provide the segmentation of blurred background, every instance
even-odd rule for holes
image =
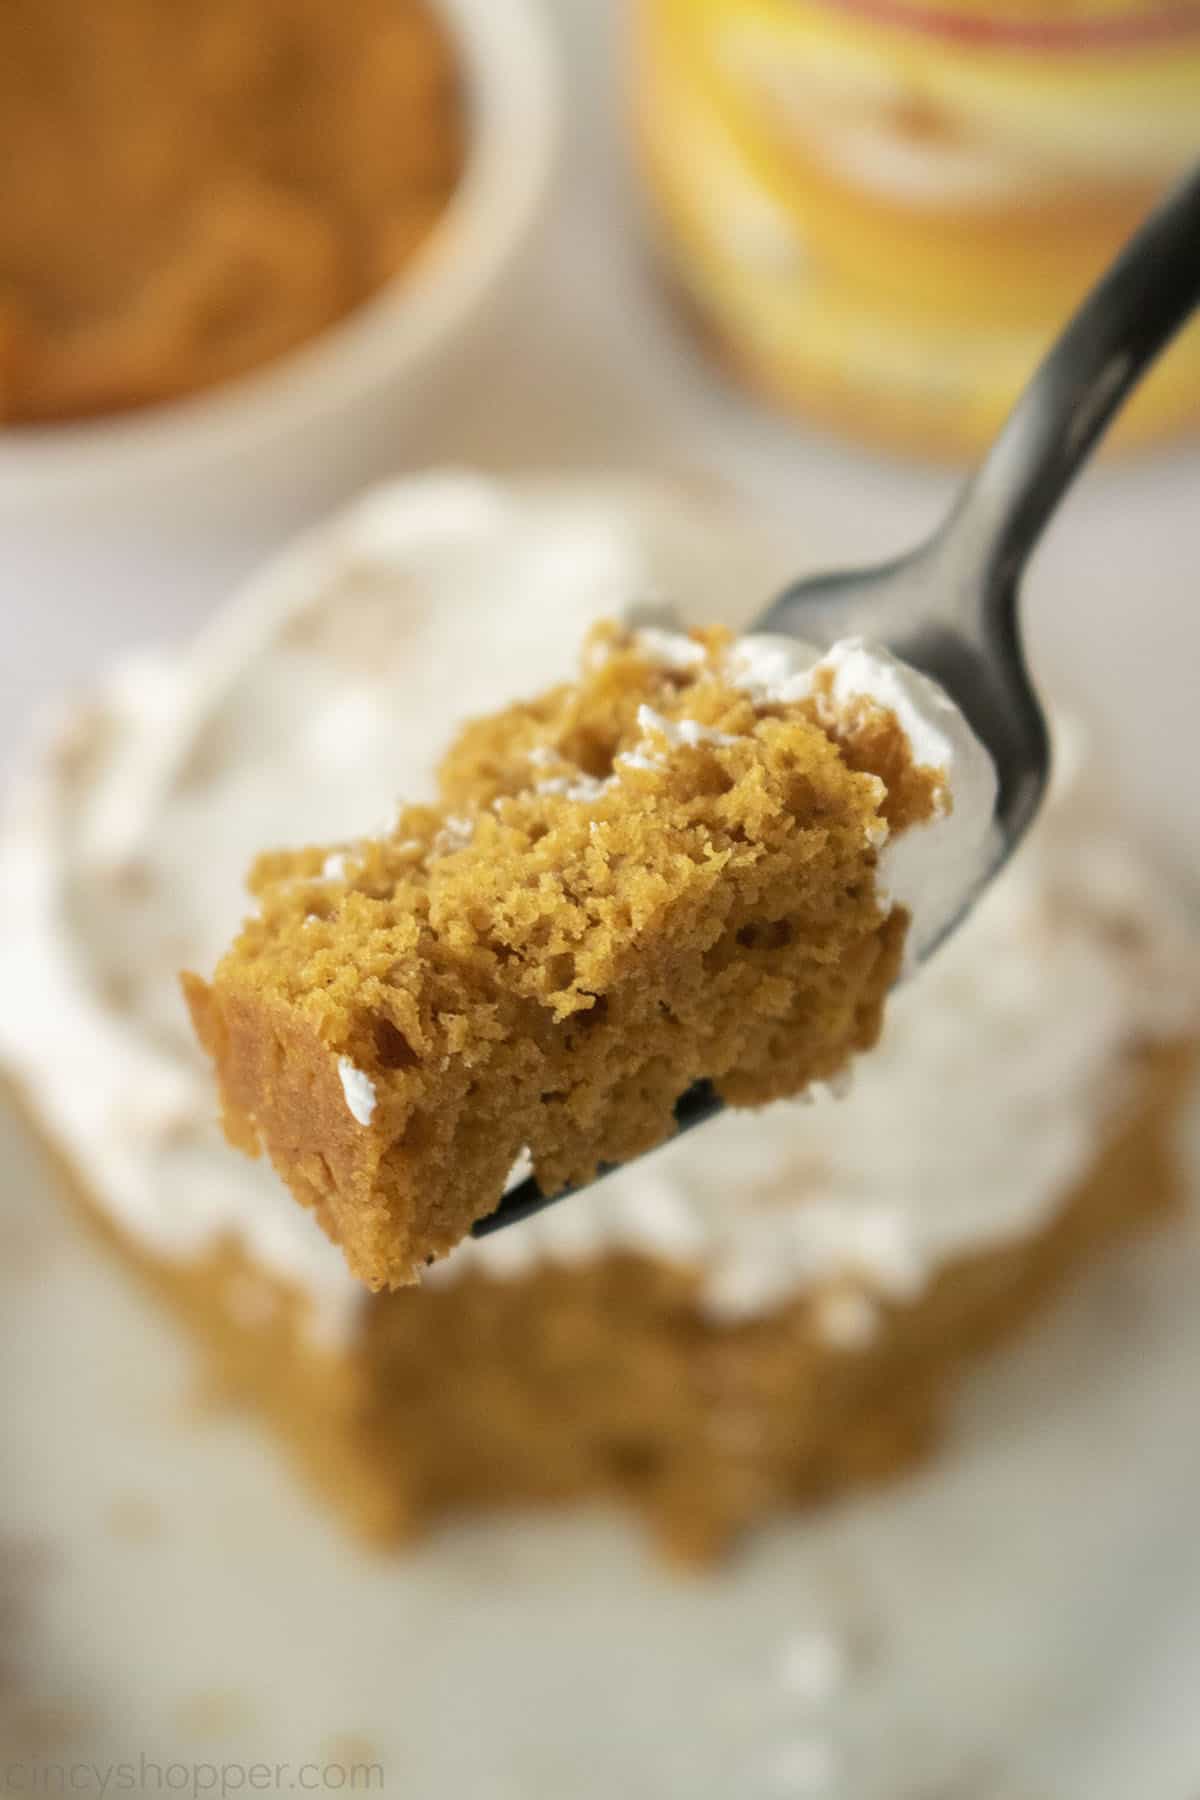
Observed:
[[[938,518],[1057,326],[1166,183],[1200,156],[1200,13],[1190,2],[805,0],[444,0],[457,75],[426,42],[337,61],[341,105],[299,121],[282,64],[260,90],[243,80],[254,16],[271,42],[289,0],[259,0],[181,57],[213,93],[252,95],[192,165],[177,97],[129,121],[126,99],[180,60],[181,9],[160,9],[147,50],[143,6],[115,4],[77,34],[70,8],[4,0],[0,34],[0,763],[15,767],[39,718],[120,649],[185,641],[275,548],[375,478],[436,464],[513,471],[645,470],[714,479],[763,515],[803,569],[867,561],[915,542]],[[0,1718],[13,1793],[51,1765],[176,1759],[192,1792],[251,1784],[250,1765],[289,1765],[273,1787],[359,1786],[457,1800],[653,1794],[999,1800],[1200,1794],[1200,1555],[1191,1520],[1200,1464],[1193,1400],[1200,1336],[1192,1245],[1149,1246],[968,1391],[950,1460],[888,1496],[771,1533],[732,1570],[692,1583],[651,1566],[608,1516],[461,1527],[409,1559],[382,1563],[351,1549],[306,1508],[251,1429],[218,1412],[198,1423],[186,1350],[45,1202],[50,1166],[7,1113],[0,1121],[5,1431],[0,1436]],[[1170,354],[1049,534],[1029,577],[1024,618],[1037,680],[1092,721],[1116,816],[1188,893],[1200,874],[1195,718],[1200,691],[1200,336],[1194,328]],[[288,168],[314,205],[293,217],[236,175],[236,145]],[[205,224],[181,267],[157,255],[162,210],[186,203]],[[295,0],[313,45],[384,8]],[[84,332],[65,231],[111,303],[103,326]],[[128,126],[133,144],[79,194],[80,149]],[[1097,1317],[1118,1318],[1129,1353],[1093,1381]],[[1080,1455],[1109,1449],[1103,1493],[1078,1477]],[[405,179],[358,185],[353,171],[403,162]],[[353,218],[353,253],[321,235]],[[463,77],[465,121],[445,97]]]
[[[1023,49],[962,34],[983,67],[949,83],[943,131],[979,118],[978,86],[998,63],[996,109],[1011,112],[992,155],[1036,164],[1050,192],[1028,198],[1015,171],[1002,207],[950,171],[946,196],[843,176],[836,198],[809,199],[803,146],[796,146],[793,268],[761,230],[793,165],[755,84],[739,81],[744,137],[766,143],[783,172],[735,191],[717,145],[692,169],[692,203],[749,242],[747,290],[777,297],[780,379],[759,378],[796,417],[752,403],[727,373],[753,355],[750,317],[711,298],[701,256],[649,154],[635,161],[636,123],[665,119],[712,21],[750,38],[790,7],[624,6],[553,0],[545,8],[556,67],[543,69],[529,28],[497,13],[481,34],[470,6],[476,52],[504,81],[487,81],[488,146],[502,165],[472,200],[501,240],[476,253],[470,279],[444,301],[453,323],[377,334],[404,340],[399,378],[375,341],[312,402],[267,388],[258,434],[239,417],[198,418],[133,443],[102,425],[81,440],[24,428],[0,446],[4,605],[23,641],[0,668],[0,731],[14,744],[36,703],[75,681],[116,645],[187,634],[272,545],[380,472],[447,461],[497,467],[634,465],[712,471],[789,526],[804,567],[872,556],[913,541],[941,514],[958,476],[928,455],[980,447],[1045,340],[1194,141],[1200,54],[1189,7],[1152,14],[1142,68],[1133,48],[1141,6],[1098,8],[1117,35],[1103,53],[1058,47],[1036,4],[1014,10],[1032,23]],[[1185,447],[1098,469],[1054,527],[1030,580],[1027,622],[1034,666],[1080,692],[1127,705],[1117,780],[1181,862],[1196,856],[1196,797],[1167,789],[1192,713],[1195,452]],[[848,112],[868,114],[871,82],[936,90],[948,40],[913,39],[926,61],[915,73],[869,16],[835,7],[795,44],[780,31],[776,65],[801,82],[849,84]],[[1142,396],[1142,436],[1178,434],[1200,408],[1195,330],[1160,366],[1157,396]],[[937,162],[937,142],[885,92],[870,139],[875,155]],[[855,377],[861,343],[879,334],[865,315],[888,304],[902,396]],[[824,214],[859,246],[851,295],[822,274]],[[847,71],[830,74],[831,38],[853,26]],[[823,372],[792,371],[795,342],[826,358]],[[1046,102],[1048,140],[1033,137],[1032,94]],[[956,317],[929,324],[930,289]],[[810,422],[834,411],[842,434],[831,438]],[[363,418],[357,402],[364,385],[384,401]],[[1046,271],[1045,242],[1070,242]],[[724,116],[705,88],[714,134]],[[1127,174],[1120,150],[1139,146]],[[860,72],[864,43],[876,66]]]

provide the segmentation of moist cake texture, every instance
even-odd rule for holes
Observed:
[[[385,837],[260,857],[250,881],[259,906],[208,985],[185,978],[194,1022],[217,1067],[230,1141],[247,1150],[267,1149],[280,1175],[345,1250],[352,1270],[374,1288],[405,1284],[497,1204],[515,1165],[529,1169],[545,1193],[590,1180],[601,1166],[627,1161],[670,1136],[676,1099],[702,1079],[734,1105],[759,1105],[836,1078],[879,1034],[884,998],[898,971],[908,913],[876,890],[877,855],[888,841],[953,810],[947,768],[917,764],[900,718],[866,694],[839,700],[837,675],[857,657],[894,674],[886,654],[848,643],[796,670],[787,652],[716,629],[683,635],[606,625],[589,636],[578,679],[467,726],[442,764],[438,806],[404,806]]]
[[[303,1478],[350,1527],[380,1542],[404,1541],[451,1512],[610,1495],[628,1503],[673,1555],[709,1556],[756,1520],[900,1471],[936,1442],[968,1358],[1018,1331],[1113,1240],[1160,1217],[1184,1197],[1176,1140],[1200,1011],[1194,935],[1112,817],[1109,791],[1056,731],[1056,788],[1028,844],[945,947],[889,1000],[885,1031],[844,1099],[729,1113],[524,1225],[459,1246],[414,1289],[371,1294],[270,1167],[229,1150],[217,1121],[212,1078],[179,995],[178,967],[212,968],[244,913],[244,870],[270,832],[298,844],[369,831],[392,812],[398,787],[432,802],[438,721],[494,711],[513,694],[566,679],[591,622],[670,592],[737,627],[794,571],[795,559],[704,496],[642,484],[553,482],[512,487],[450,476],[398,483],[371,496],[300,544],[185,651],[128,659],[43,735],[1,825],[0,1066],[103,1237],[193,1331],[220,1386],[257,1412]],[[941,909],[910,880],[917,850],[966,816],[958,809],[883,846],[877,876],[919,923]]]

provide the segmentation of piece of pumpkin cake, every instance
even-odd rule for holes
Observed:
[[[900,966],[910,907],[880,881],[880,853],[913,831],[930,845],[915,863],[942,878],[947,851],[961,882],[977,865],[992,813],[991,766],[949,703],[922,677],[856,642],[822,656],[784,639],[736,639],[720,627],[686,634],[605,624],[587,638],[578,679],[467,725],[442,764],[438,804],[405,806],[384,836],[259,857],[250,882],[259,903],[211,983],[185,977],[194,1023],[217,1068],[229,1139],[252,1154],[264,1147],[284,1180],[343,1248],[353,1271],[374,1289],[409,1282],[497,1206],[514,1168],[530,1171],[545,1194],[588,1181],[604,1166],[627,1161],[671,1136],[677,1099],[702,1079],[733,1105],[758,1105],[834,1079],[878,1037],[885,996]],[[970,770],[971,806],[954,821],[949,765]]]
[[[956,1429],[956,1399],[976,1353],[1024,1334],[1118,1239],[1182,1208],[1189,1180],[1180,1152],[1200,1016],[1194,925],[1116,815],[1106,732],[1077,753],[1056,729],[1055,787],[1029,842],[943,949],[890,998],[882,1038],[843,1099],[730,1112],[519,1226],[465,1241],[415,1288],[371,1294],[270,1166],[230,1151],[217,1122],[212,1070],[187,1021],[178,968],[213,969],[244,912],[243,872],[264,840],[313,843],[373,829],[401,792],[436,799],[434,753],[441,720],[495,712],[514,694],[566,679],[594,620],[674,594],[695,618],[748,622],[796,566],[794,554],[706,492],[598,478],[510,483],[448,473],[390,483],[305,536],[218,614],[197,641],[122,659],[37,747],[0,810],[0,1106],[11,1088],[101,1237],[196,1338],[207,1388],[243,1401],[334,1515],[377,1542],[405,1542],[443,1520],[536,1506],[619,1501],[674,1557],[710,1557],[758,1522],[899,1473]],[[837,692],[871,681],[903,721],[918,763],[949,762],[954,812],[890,837],[874,878],[910,910],[909,945],[934,928],[951,895],[951,837],[972,815],[967,765],[952,739],[953,715],[924,713],[920,688],[885,692],[885,665],[843,656]],[[1017,1439],[1050,1429],[1075,1375],[1048,1358],[1040,1391],[1003,1429]],[[1131,1343],[1121,1293],[1101,1278],[1092,1293],[1111,1329],[1099,1382],[1120,1381]],[[206,1436],[188,1475],[220,1482],[221,1440],[187,1408],[187,1430]],[[791,648],[756,645],[757,692],[782,679]],[[1125,1440],[1113,1430],[1107,1462],[1119,1465]]]

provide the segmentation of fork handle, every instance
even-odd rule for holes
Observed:
[[[1002,606],[1062,496],[1131,390],[1200,303],[1200,165],[1196,166],[1146,220],[1082,304],[1027,386],[982,466],[967,487],[942,534],[942,547],[964,557],[962,565],[984,574],[983,591]]]

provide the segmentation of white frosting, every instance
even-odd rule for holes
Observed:
[[[663,767],[672,748],[729,745],[737,739],[689,717],[671,721],[644,702],[638,709],[637,722],[642,735],[632,750],[621,753],[615,759],[620,768],[649,771]],[[637,633],[642,647],[666,668],[686,669],[694,660],[687,657],[686,650],[698,648],[685,635],[654,630]],[[619,777],[619,770],[606,781],[596,785],[595,794],[607,791]],[[573,797],[595,797],[585,793]]]
[[[738,740],[734,737],[687,717],[677,720],[669,720],[645,703],[638,707],[637,722],[642,732],[650,739],[655,734],[661,735],[669,745],[696,747],[703,744],[732,745]]]
[[[534,790],[538,795],[559,795],[573,801],[590,802],[598,799],[610,790],[611,778],[602,779],[584,774],[573,776],[557,776],[536,782]]]
[[[447,815],[436,839],[436,848],[442,853],[463,848],[470,844],[474,836],[475,822],[469,815]]]
[[[859,698],[867,699],[894,713],[908,739],[915,765],[943,773],[952,802],[929,820],[883,843],[877,876],[885,897],[909,911],[911,921],[905,951],[910,968],[957,915],[976,888],[992,828],[996,789],[995,768],[958,709],[933,682],[880,647],[857,639],[842,640],[823,653],[790,637],[756,634],[740,638],[729,659],[733,680],[759,702],[785,704],[808,698],[822,676],[830,677],[828,710],[832,718]]]
[[[523,1184],[533,1173],[532,1157],[528,1147],[523,1147],[516,1158],[505,1181],[504,1192],[506,1194]]]
[[[162,1257],[188,1259],[232,1237],[256,1263],[311,1295],[314,1331],[333,1338],[353,1329],[365,1297],[315,1223],[260,1162],[230,1151],[219,1134],[211,1073],[191,1034],[175,977],[180,966],[209,971],[244,912],[243,873],[264,843],[352,842],[393,814],[397,795],[427,795],[450,714],[474,715],[569,675],[590,621],[667,592],[694,618],[742,624],[792,572],[786,560],[704,501],[673,490],[599,483],[509,487],[447,475],[381,489],[288,554],[185,654],[140,658],[114,671],[94,701],[41,749],[11,803],[0,843],[5,932],[0,937],[0,1059],[118,1224]],[[1113,947],[1120,923],[1155,916],[1153,892],[1118,848],[1086,837],[1061,856],[1051,830],[895,1006],[882,1049],[864,1063],[852,1098],[726,1117],[527,1224],[464,1247],[434,1273],[443,1281],[475,1262],[502,1278],[545,1258],[574,1260],[620,1244],[702,1269],[705,1301],[719,1317],[750,1314],[815,1281],[861,1272],[865,1286],[895,1296],[911,1295],[946,1254],[1030,1230],[1089,1156],[1097,1132],[1132,1078],[1124,1052],[1131,1039],[1169,1028],[1184,988],[1174,953]],[[869,1315],[848,1296],[823,1315],[828,1336],[851,1350]],[[346,1102],[362,1123],[372,1097],[346,1067]],[[912,730],[950,729],[921,694]],[[341,879],[348,850],[332,853],[326,878]]]
[[[679,671],[685,671],[698,666],[705,658],[704,646],[680,632],[653,626],[643,626],[636,633],[638,644],[659,667]]]
[[[933,818],[890,839],[884,820],[867,827],[868,842],[882,850],[876,876],[884,905],[902,905],[910,915],[905,961],[909,969],[959,915],[977,889],[993,830],[996,780],[992,762],[955,705],[934,683],[880,646],[857,639],[842,640],[824,652],[790,637],[749,633],[736,640],[726,658],[725,675],[758,705],[789,705],[819,695],[822,719],[832,725],[862,698],[893,712],[909,741],[914,763],[943,777]],[[663,766],[672,749],[734,745],[738,739],[692,718],[669,719],[644,702],[638,707],[637,722],[642,735],[633,749],[616,756],[617,769],[604,781],[584,774],[552,776],[535,783],[535,791],[590,803],[612,790],[626,769],[652,771]],[[704,650],[684,633],[656,627],[636,631],[638,648],[665,669],[684,671],[703,661]],[[834,1085],[837,1092],[850,1075],[847,1069]]]
[[[366,1073],[355,1066],[351,1059],[343,1055],[338,1058],[337,1069],[348,1109],[359,1124],[365,1127],[370,1125],[377,1103],[377,1096],[374,1083]]]

